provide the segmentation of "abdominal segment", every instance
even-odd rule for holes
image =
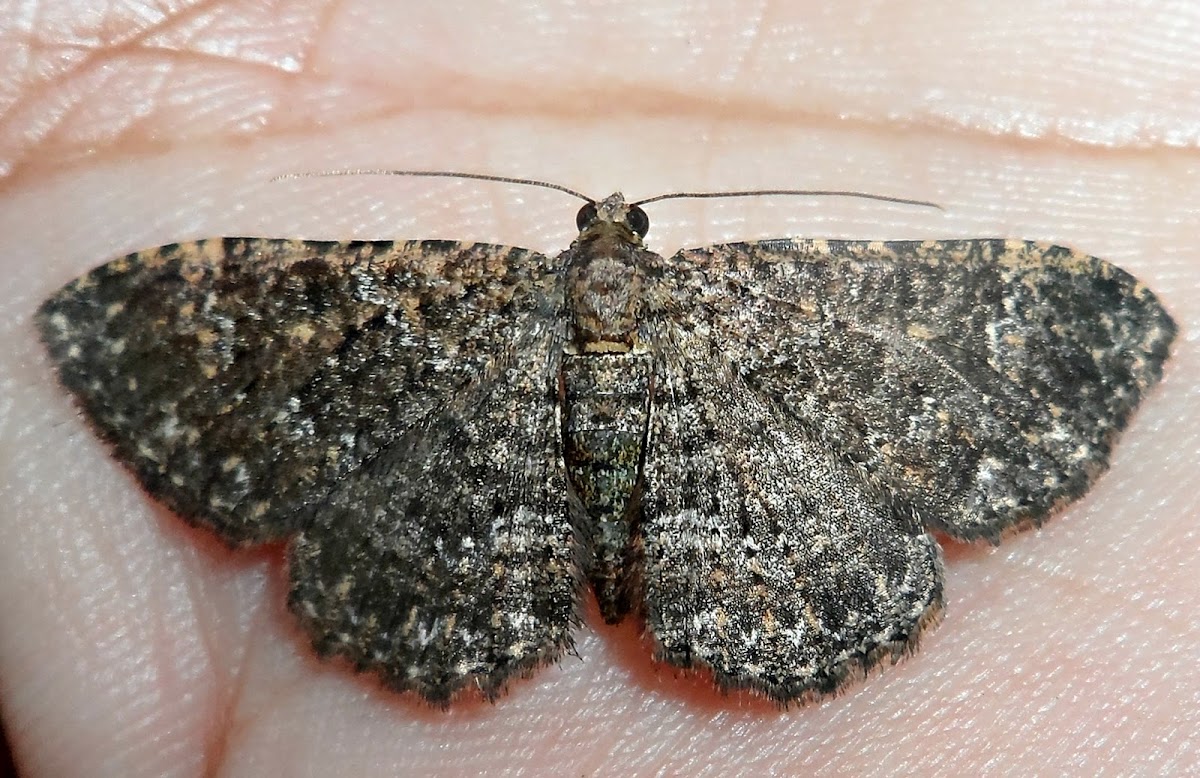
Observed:
[[[650,361],[647,355],[619,354],[567,355],[563,364],[563,442],[568,479],[577,501],[573,501],[576,523],[593,556],[588,574],[596,592],[604,619],[613,624],[630,611],[637,579],[637,543],[643,447],[648,421],[650,389]]]

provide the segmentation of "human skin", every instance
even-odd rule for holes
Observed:
[[[383,1],[239,3],[59,3],[0,13],[0,258],[5,280],[0,300],[0,618],[0,707],[16,761],[26,775],[626,774],[1013,774],[1180,773],[1200,760],[1200,681],[1195,674],[1200,390],[1196,332],[1200,298],[1200,17],[1182,5],[1075,1],[1013,11],[988,3],[871,4],[617,3],[542,8],[531,2],[400,7]],[[1045,525],[993,547],[946,544],[946,616],[914,656],[829,700],[785,712],[748,694],[720,695],[706,676],[656,664],[635,620],[607,628],[590,599],[575,655],[514,684],[495,705],[468,698],[442,712],[315,657],[287,612],[281,548],[233,552],[155,504],[96,440],[55,378],[30,321],[38,302],[65,282],[111,257],[166,242],[219,235],[325,238],[456,238],[515,244],[553,253],[570,243],[577,202],[556,193],[490,184],[367,177],[271,181],[277,175],[352,167],[451,169],[550,179],[601,197],[618,188],[634,199],[665,191],[793,187],[852,189],[938,201],[944,212],[834,199],[767,199],[666,203],[650,208],[650,247],[663,252],[718,241],[795,235],[858,238],[1017,237],[1061,242],[1116,262],[1154,288],[1182,328],[1163,384],[1148,397],[1093,491]]]

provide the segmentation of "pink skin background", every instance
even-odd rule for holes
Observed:
[[[10,4],[0,15],[0,333],[0,705],[16,763],[29,776],[690,774],[1181,774],[1200,761],[1198,582],[1200,227],[1200,10],[1185,1],[1063,0],[1022,6],[983,2],[829,3],[663,2],[398,4],[385,1],[53,0]],[[519,683],[494,706],[471,699],[442,712],[314,657],[287,614],[280,548],[233,553],[155,505],[96,440],[55,380],[29,320],[38,302],[63,283],[109,258],[146,246],[208,236],[476,239],[558,252],[571,240],[577,202],[557,193],[491,184],[363,177],[272,182],[273,175],[351,167],[439,168],[546,178],[599,196],[762,187],[840,188],[938,200],[945,212],[844,200],[775,198],[653,205],[650,245],[661,252],[719,241],[790,235],[882,239],[1010,236],[1066,243],[1116,262],[1155,288],[1182,327],[1164,384],[1149,398],[1098,486],[1043,528],[992,546],[947,546],[947,616],[914,657],[823,703],[782,712],[748,694],[719,695],[705,676],[655,664],[637,623],[604,627],[590,601],[577,653]]]

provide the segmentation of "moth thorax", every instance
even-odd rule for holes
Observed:
[[[627,352],[633,347],[638,321],[643,282],[642,276],[629,262],[601,256],[577,268],[572,275],[570,293],[575,344],[583,353],[616,353]]]

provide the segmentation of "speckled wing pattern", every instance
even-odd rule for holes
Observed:
[[[927,529],[995,541],[1014,528],[1043,521],[1055,508],[1079,496],[1106,467],[1113,441],[1144,394],[1158,379],[1176,328],[1148,289],[1113,265],[1063,248],[1019,241],[970,240],[929,242],[765,241],[683,251],[664,270],[664,313],[652,326],[657,385],[646,459],[643,529],[647,620],[667,661],[708,665],[723,686],[751,686],[784,703],[831,692],[880,661],[911,651],[923,627],[937,618],[942,606],[940,551]]]
[[[922,530],[913,512],[897,505],[820,440],[804,421],[779,412],[770,398],[752,391],[725,360],[687,361],[689,338],[681,338],[661,357],[660,385],[648,442],[643,524],[645,599],[648,626],[659,645],[660,657],[679,666],[708,665],[723,687],[751,687],[784,704],[835,691],[849,676],[888,657],[894,660],[910,648],[922,629],[939,616],[942,603],[941,555],[936,541]]]
[[[778,240],[687,249],[666,260],[641,246],[649,219],[616,194],[580,209],[578,239],[555,259],[517,248],[441,241],[331,243],[229,238],[165,246],[113,261],[67,285],[41,305],[36,320],[62,378],[98,431],[153,497],[235,546],[287,540],[292,608],[322,655],[337,655],[439,705],[472,687],[488,698],[569,648],[588,581],[608,622],[641,613],[664,661],[710,668],[722,688],[750,687],[785,705],[838,691],[848,680],[912,650],[944,605],[941,551],[931,532],[995,542],[1080,496],[1106,467],[1112,446],[1144,395],[1160,378],[1176,326],[1147,287],[1107,262],[1059,247],[1003,240],[896,242]]]
[[[570,647],[583,585],[579,546],[568,521],[562,456],[555,424],[557,399],[548,333],[535,333],[504,355],[511,361],[493,370],[504,379],[484,381],[417,425],[336,486],[291,546],[292,607],[315,637],[320,653],[344,655],[361,668],[375,670],[394,688],[415,690],[434,703],[444,703],[470,683],[491,699],[501,692],[511,677],[526,674]]]
[[[998,540],[1007,531],[1044,520],[1054,509],[1080,496],[1105,468],[1115,439],[1149,388],[1158,382],[1176,326],[1150,290],[1123,270],[1107,262],[1065,248],[1023,241],[966,240],[929,242],[777,241],[712,247],[678,254],[679,278],[689,278],[698,317],[708,320],[743,382],[788,415],[802,420],[835,452],[917,510],[928,524],[957,538]]]
[[[528,671],[568,647],[582,579],[566,513],[562,460],[554,427],[556,354],[561,354],[561,292],[544,256],[518,249],[434,241],[327,243],[253,239],[217,239],[154,249],[111,262],[63,288],[40,308],[37,321],[65,384],[76,394],[92,422],[149,491],[190,522],[210,528],[232,546],[291,538],[292,605],[322,653],[345,655],[361,668],[376,670],[395,688],[413,689],[438,702],[472,682],[493,696],[508,675]]]

